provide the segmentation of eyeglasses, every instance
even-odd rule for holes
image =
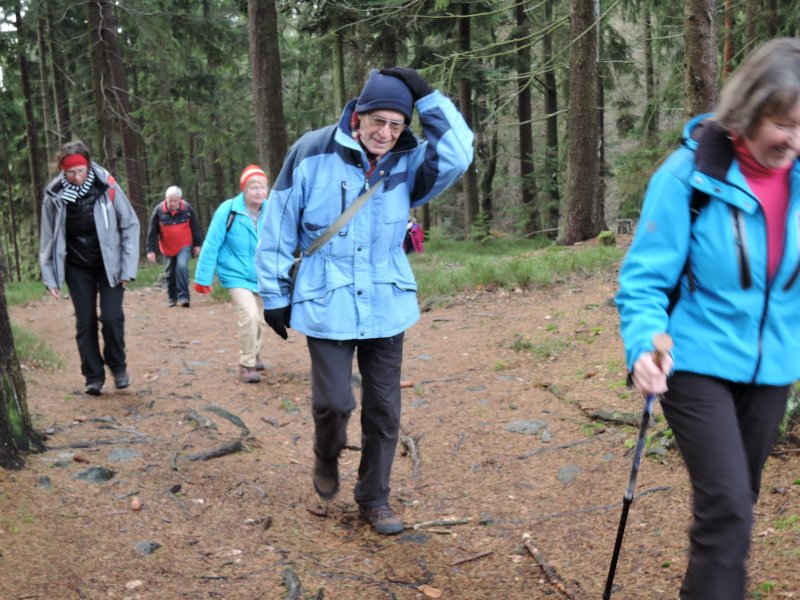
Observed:
[[[88,167],[78,167],[64,171],[65,175],[73,177],[84,175],[88,172]]]
[[[406,123],[403,121],[397,121],[383,118],[372,114],[368,114],[369,124],[376,129],[381,129],[388,124],[390,131],[394,134],[400,134],[406,127]]]

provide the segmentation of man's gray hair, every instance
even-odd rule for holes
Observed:
[[[173,197],[177,197],[182,199],[183,194],[181,188],[177,186],[171,186],[167,188],[165,194],[165,198]]]

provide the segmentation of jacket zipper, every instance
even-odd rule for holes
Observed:
[[[751,385],[755,383],[762,359],[763,353],[763,332],[767,315],[770,296],[770,289],[769,286],[766,288],[765,295],[764,308],[759,322],[758,337],[758,356],[757,360],[751,381]]]
[[[743,220],[741,212],[738,208],[733,208],[734,233],[737,250],[741,284],[743,289],[748,290],[752,285],[752,278],[749,265],[749,259],[746,242],[744,234]]]
[[[346,209],[346,202],[347,182],[343,180],[340,185],[341,191],[341,210],[340,214],[344,213]],[[348,224],[344,225],[337,234],[340,236],[347,236]]]

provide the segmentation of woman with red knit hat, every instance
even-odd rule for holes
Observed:
[[[262,304],[258,291],[254,257],[265,212],[262,207],[269,191],[267,174],[257,165],[247,165],[240,177],[241,192],[236,196],[221,203],[214,214],[201,250],[195,273],[195,290],[202,294],[210,293],[215,271],[222,287],[227,289],[236,308],[238,317],[239,355],[239,380],[244,383],[257,383],[261,381],[260,371],[265,368],[260,356],[263,335]]]
[[[60,299],[62,284],[67,283],[75,311],[77,333],[76,338],[87,395],[100,395],[105,381],[105,365],[112,371],[116,389],[127,388],[130,384],[125,354],[123,301],[126,284],[136,278],[139,254],[139,221],[127,197],[108,171],[91,161],[89,150],[82,141],[73,141],[63,145],[54,160],[60,172],[46,187],[42,207],[41,235],[39,255],[43,281],[52,296]],[[104,346],[102,353],[99,344],[97,306],[98,294]]]

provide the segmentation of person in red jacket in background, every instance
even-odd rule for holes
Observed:
[[[415,218],[410,217],[406,229],[406,233],[403,246],[406,254],[415,253],[421,254],[424,253],[424,233],[422,229],[418,224]]]
[[[190,305],[188,263],[191,255],[198,257],[203,239],[203,234],[191,205],[182,198],[182,190],[176,186],[170,186],[166,191],[164,200],[155,207],[151,216],[146,245],[147,257],[150,262],[156,262],[156,241],[165,260],[168,285],[168,306],[173,307],[179,304],[187,309]]]

